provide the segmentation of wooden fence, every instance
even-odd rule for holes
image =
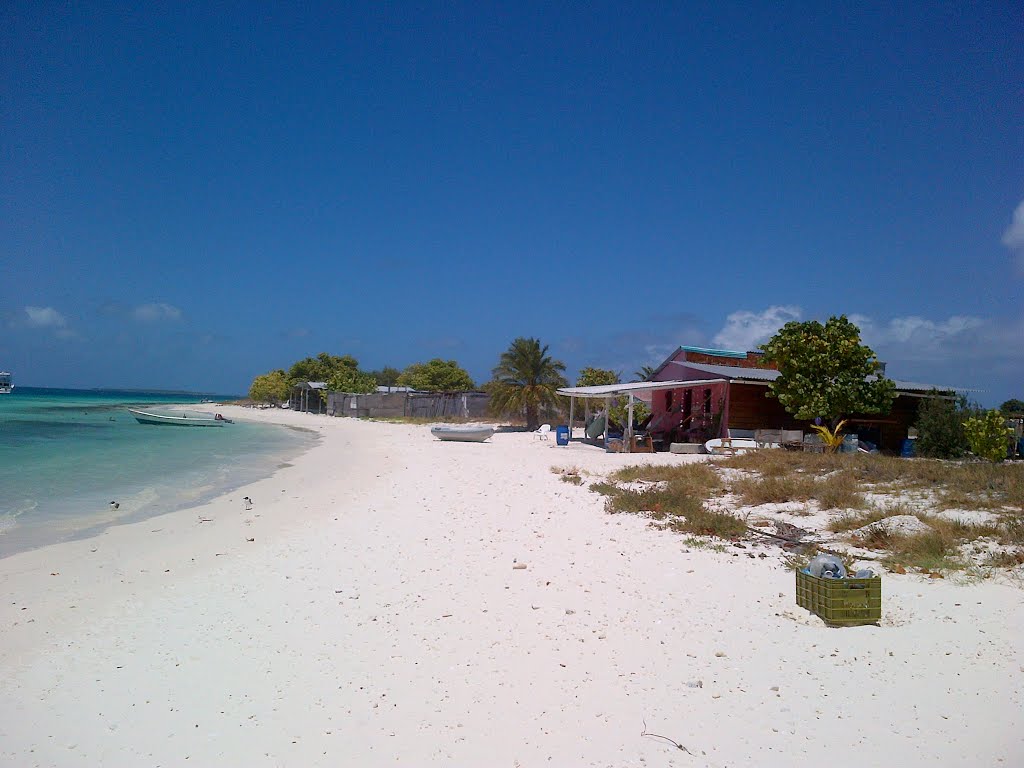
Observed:
[[[389,393],[349,394],[331,391],[328,395],[326,412],[331,416],[364,418],[413,417],[430,419],[451,418],[481,418],[488,414],[489,395],[480,392],[428,393],[411,393],[405,392]]]

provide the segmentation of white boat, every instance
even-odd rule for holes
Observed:
[[[12,375],[10,372],[0,371],[0,394],[10,394],[14,388],[12,381]]]
[[[441,441],[477,442],[483,442],[490,438],[495,432],[494,427],[475,425],[439,425],[431,428],[431,434]]]
[[[715,455],[732,455],[738,453],[744,453],[748,451],[764,448],[777,448],[782,447],[777,443],[772,443],[760,442],[752,438],[716,438],[708,441],[704,444],[707,453]]]
[[[155,425],[189,426],[206,427],[219,427],[233,422],[225,418],[220,414],[198,413],[157,413],[128,409],[140,424]]]

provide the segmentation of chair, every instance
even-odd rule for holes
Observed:
[[[547,440],[550,432],[551,432],[551,424],[542,424],[534,433],[540,439]]]

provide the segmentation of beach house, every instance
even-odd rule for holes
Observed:
[[[652,374],[650,382],[678,382],[678,387],[653,389],[650,393],[652,416],[648,429],[660,437],[660,442],[700,442],[711,437],[752,436],[758,431],[811,431],[809,422],[795,419],[776,399],[767,396],[768,384],[779,376],[779,371],[765,362],[761,352],[710,349],[692,346],[680,346]],[[893,379],[896,386],[897,396],[888,414],[850,414],[845,430],[877,445],[881,450],[898,451],[916,417],[917,407],[922,397],[954,396],[952,388]]]

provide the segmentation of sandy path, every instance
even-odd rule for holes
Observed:
[[[319,427],[322,443],[277,475],[198,509],[112,529],[101,536],[0,559],[0,757],[11,765],[80,766],[592,765],[769,766],[822,764],[946,766],[1024,764],[1022,591],[993,583],[966,587],[911,577],[885,578],[885,625],[832,631],[793,604],[793,578],[770,549],[715,552],[688,547],[681,537],[652,530],[636,517],[606,515],[597,496],[559,481],[549,467],[570,464],[597,471],[628,461],[580,446],[563,449],[522,434],[499,434],[485,445],[437,443],[425,428],[276,413],[258,415]],[[640,734],[646,726],[687,746],[692,755]],[[257,504],[248,514],[239,500],[248,493]]]

